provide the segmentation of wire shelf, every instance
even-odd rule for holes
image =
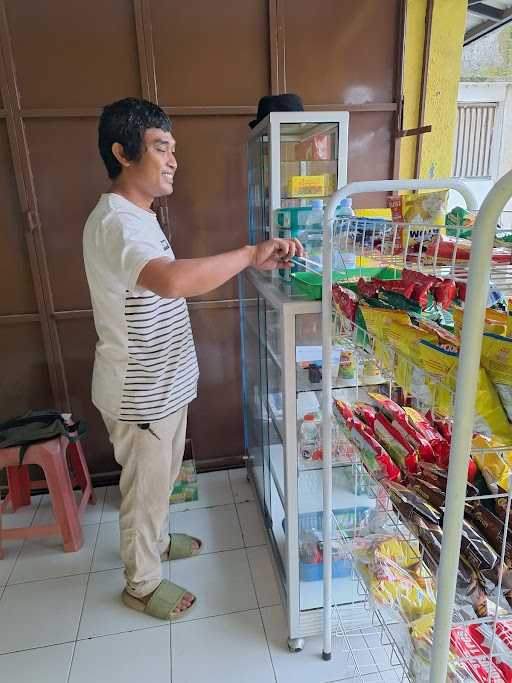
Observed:
[[[357,367],[367,359],[373,358],[377,363],[381,375],[388,385],[393,384],[399,386],[405,394],[414,399],[415,405],[420,412],[430,411],[445,418],[450,418],[453,414],[455,392],[454,391],[455,375],[452,379],[453,385],[446,384],[445,377],[428,372],[411,358],[400,351],[396,346],[383,338],[379,338],[358,324],[348,319],[336,306],[333,310],[333,338],[338,343],[342,340],[350,340],[360,357],[361,363],[357,363]],[[364,385],[358,381],[356,376],[356,400],[359,400],[358,389]]]
[[[356,661],[363,656],[358,636],[368,637],[371,633],[387,646],[388,663],[400,680],[416,681],[429,679],[424,665],[419,667],[410,633],[411,624],[404,620],[395,609],[381,608],[372,597],[371,590],[358,570],[358,556],[353,552],[354,540],[366,536],[370,529],[355,524],[348,532],[333,515],[333,524],[336,540],[352,561],[353,569],[354,592],[359,602],[346,606],[333,605],[334,620],[336,625],[333,634],[337,638],[342,640],[344,649],[350,651],[354,660],[354,680],[369,681],[374,674],[367,652],[365,666],[357,666]],[[435,584],[436,572],[429,571],[438,562],[418,540],[410,525],[393,505],[382,482],[376,480],[364,467],[356,444],[353,444],[352,466],[354,470],[354,481],[363,477],[370,492],[376,498],[377,506],[373,514],[380,517],[373,530],[384,536],[389,535],[409,544],[412,554],[422,566],[422,576]],[[508,623],[512,630],[512,608],[502,597],[500,601],[495,593],[488,596],[488,606],[494,604],[494,610],[484,617],[476,617],[466,604],[456,603],[453,615],[453,629],[464,635],[469,627],[485,628],[491,639],[488,655],[453,656],[451,664],[451,680],[460,681],[479,680],[469,675],[483,667],[492,672],[495,668],[497,637],[497,623]],[[495,498],[500,496],[467,497],[467,501]],[[512,484],[506,496],[509,510],[512,497]],[[367,625],[360,624],[363,614],[367,614]],[[501,554],[503,560],[506,540],[505,536]],[[499,680],[489,677],[490,681]]]

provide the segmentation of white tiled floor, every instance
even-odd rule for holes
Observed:
[[[144,680],[154,683],[240,683],[335,683],[352,678],[346,655],[339,649],[329,664],[320,660],[321,638],[308,639],[303,653],[289,654],[286,644],[285,617],[261,518],[243,469],[199,475],[199,501],[171,507],[171,531],[190,533],[204,541],[201,556],[162,564],[163,576],[187,587],[199,597],[193,612],[171,625],[125,608],[119,597],[124,582],[119,550],[118,526],[119,492],[117,487],[96,490],[98,505],[89,508],[83,520],[84,548],[77,553],[64,553],[57,538],[4,544],[5,558],[0,561],[0,679],[15,683],[134,683]],[[2,517],[5,527],[50,522],[52,515],[49,499],[45,496],[33,499],[33,507]],[[386,654],[376,643],[367,642],[375,661]],[[397,681],[392,671],[375,678],[380,681]]]

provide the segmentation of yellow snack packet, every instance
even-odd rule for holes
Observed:
[[[404,569],[393,563],[378,563],[372,568],[374,574],[370,584],[370,591],[373,599],[379,604],[399,611],[403,619],[409,622],[414,621],[422,616],[429,614],[435,610],[435,602]]]
[[[508,325],[510,325],[512,331],[512,322],[509,322],[509,316],[504,312],[493,309],[487,308],[485,312],[484,327],[484,332],[505,335],[507,334]],[[455,333],[459,338],[461,335],[464,312],[463,308],[456,305],[452,306],[452,311],[454,323],[454,329]]]
[[[361,306],[360,310],[363,316],[366,327],[368,331],[375,339],[375,355],[382,364],[385,369],[390,370],[394,367],[394,354],[389,352],[384,337],[385,330],[394,322],[401,322],[405,324],[411,322],[408,314],[404,312],[381,308],[375,308],[367,306]]]
[[[456,352],[448,351],[430,342],[422,341],[419,345],[419,361],[425,372],[423,379],[423,386],[415,385],[413,393],[420,396],[428,405],[434,407],[435,411],[446,417],[453,415],[453,404],[455,381],[459,356]]]
[[[394,372],[396,381],[403,390],[407,393],[413,393],[413,382],[414,380],[416,389],[421,381],[419,374],[419,369],[413,364],[417,355],[417,346],[420,341],[425,339],[432,342],[437,342],[437,336],[430,332],[418,328],[414,326],[409,322],[405,323],[400,320],[392,320],[388,326],[384,331],[384,338],[397,352],[395,357]]]
[[[477,453],[473,453],[473,458],[482,474],[491,493],[496,494],[501,493],[497,488],[498,485],[502,490],[507,491],[509,486],[509,480],[511,473],[510,467],[503,461],[498,452]]]
[[[434,225],[445,226],[447,198],[448,200],[448,190],[439,191],[420,193],[410,193],[402,195],[402,209],[404,222],[420,225]]]
[[[482,366],[486,369],[489,376],[497,391],[504,409],[510,422],[512,422],[512,338],[495,334],[488,333],[483,336],[481,359]]]
[[[391,345],[401,354],[410,358],[415,358],[417,355],[417,344],[422,340],[426,340],[436,344],[438,337],[433,333],[412,325],[410,322],[404,323],[399,320],[391,320],[388,326],[383,333],[384,339]]]
[[[392,561],[402,568],[406,569],[417,566],[420,561],[419,548],[415,549],[409,542],[396,537],[392,537],[384,540],[376,545],[374,555],[376,561]]]
[[[376,308],[368,306],[361,306],[360,309],[364,319],[366,327],[369,333],[376,338],[382,340],[384,339],[384,333],[387,327],[395,322],[399,322],[403,324],[410,324],[410,318],[408,314],[402,311],[398,311],[386,308]]]
[[[425,371],[425,385],[428,390],[428,397],[438,413],[447,417],[453,415],[453,402],[459,354],[455,352],[445,350],[429,342],[422,341],[419,345],[421,363]],[[503,445],[512,444],[512,430],[502,406],[497,392],[484,368],[480,368],[475,409],[475,431],[489,437],[500,439]]]

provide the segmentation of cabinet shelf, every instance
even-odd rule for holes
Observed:
[[[378,386],[387,383],[388,381],[384,376],[380,375],[379,376],[362,378],[357,383],[355,379],[347,379],[337,378],[333,384],[333,389],[346,389],[369,386]],[[297,369],[297,393],[309,392],[310,391],[317,392],[322,391],[321,382],[315,383],[311,383],[308,378],[308,371],[298,366]]]

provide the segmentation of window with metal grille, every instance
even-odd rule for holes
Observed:
[[[497,106],[497,102],[479,103],[459,103],[457,109],[456,141],[453,168],[454,177],[473,178],[489,178],[493,175],[492,171],[494,130]]]

